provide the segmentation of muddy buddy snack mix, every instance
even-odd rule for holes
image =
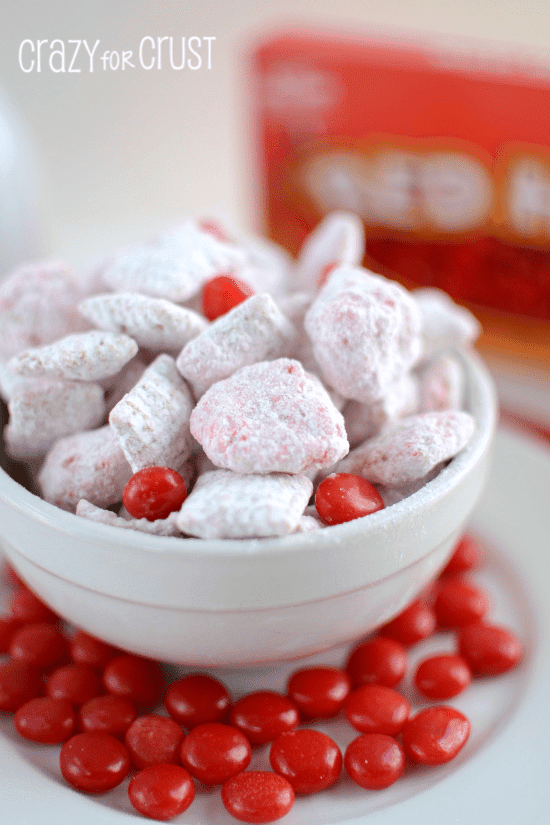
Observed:
[[[30,461],[36,489],[46,501],[94,522],[156,535],[221,539],[257,538],[313,531],[371,513],[416,492],[468,444],[476,425],[469,412],[460,351],[473,344],[480,330],[476,320],[439,290],[410,290],[361,266],[366,245],[361,222],[352,213],[333,212],[320,222],[304,243],[296,260],[270,241],[245,235],[211,221],[187,220],[136,249],[113,256],[90,277],[75,275],[63,264],[28,264],[7,276],[0,285],[0,390],[10,417],[3,436],[10,457]]]

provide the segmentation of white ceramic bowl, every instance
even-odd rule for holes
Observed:
[[[44,502],[0,470],[0,531],[4,553],[29,586],[64,618],[99,637],[132,652],[173,663],[206,666],[244,666],[301,657],[359,637],[397,614],[438,572],[446,562],[483,489],[497,417],[496,395],[489,374],[476,356],[464,356],[468,385],[468,406],[478,424],[470,444],[433,480],[409,498],[367,517],[319,531],[273,539],[209,541],[147,536],[88,521]]]

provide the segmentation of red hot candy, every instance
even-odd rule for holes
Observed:
[[[412,645],[428,637],[435,631],[437,622],[433,608],[418,599],[410,604],[407,608],[392,620],[380,628],[380,634],[393,639],[406,646]]]
[[[465,658],[476,676],[492,676],[504,673],[516,666],[522,660],[524,651],[522,643],[513,632],[504,627],[481,622],[462,628],[458,635],[459,654]]]
[[[169,686],[164,698],[164,703],[169,715],[185,728],[190,729],[202,723],[223,721],[230,703],[230,696],[224,685],[214,678],[206,674],[196,673],[186,675]]]
[[[233,776],[245,770],[249,765],[251,758],[251,747],[249,742],[242,732],[231,726],[214,722],[196,726],[191,730],[182,743],[180,750],[180,758],[183,765],[193,777],[208,785],[220,785]]]
[[[447,763],[455,757],[465,744],[469,736],[471,727],[468,719],[456,709],[448,706],[439,705],[430,707],[419,712],[405,723],[402,733],[403,746],[406,753],[413,761],[425,765],[439,765]]]
[[[321,791],[334,784],[340,775],[342,764],[342,756],[339,748],[331,738],[319,731],[308,729],[285,732],[272,743],[269,757],[271,766],[275,772],[289,781],[296,794],[309,794]]]
[[[134,776],[128,785],[128,797],[133,807],[141,814],[154,820],[167,821],[172,819],[185,811],[193,802],[195,795],[195,789],[192,779],[187,771],[180,766],[171,764],[160,764],[145,768]]]
[[[204,316],[212,321],[225,314],[230,310],[251,296],[253,292],[249,285],[235,278],[228,275],[221,275],[212,279],[205,284],[202,291],[202,308]]]
[[[265,771],[245,771],[231,778],[223,785],[221,793],[223,804],[227,811],[235,818],[243,822],[252,823],[268,823],[279,819],[288,813],[294,804],[294,792],[290,783],[283,777],[277,774]]]
[[[331,717],[336,715],[342,707],[351,689],[349,678],[346,672],[337,668],[325,667],[311,667],[300,669],[292,674],[287,685],[287,693],[303,715],[308,718]]]
[[[388,787],[400,778],[404,772],[406,763],[404,751],[400,744],[390,736],[377,733],[363,734],[352,741],[346,750],[344,758],[344,764],[348,774],[357,785],[369,790],[378,790]]]
[[[348,721],[354,728],[363,733],[381,733],[391,736],[397,735],[401,730],[410,713],[410,704],[400,693],[382,685],[362,685],[351,692],[345,704],[345,714]]]
[[[40,695],[43,687],[42,677],[39,670],[23,661],[12,660],[0,664],[0,712],[13,712],[26,702]]]
[[[44,744],[53,744],[65,742],[74,732],[76,724],[76,717],[71,703],[65,699],[46,696],[32,699],[19,707],[14,716],[15,727],[21,736],[32,741]]]
[[[139,769],[155,764],[179,762],[179,749],[184,736],[182,728],[172,718],[153,714],[137,717],[127,729],[124,740],[133,765]]]
[[[471,670],[467,662],[463,657],[452,654],[443,654],[437,656],[433,656],[422,661],[418,667],[414,677],[414,682],[419,692],[428,698],[440,700],[450,699],[462,692],[470,683],[472,679]]]
[[[24,662],[40,669],[48,669],[58,663],[65,655],[67,648],[66,642],[60,630],[54,624],[39,622],[25,625],[14,633],[11,642],[9,652],[13,659]]]
[[[123,502],[130,515],[137,519],[145,518],[151,521],[159,519],[165,519],[172,512],[180,509],[187,495],[187,489],[183,477],[177,472],[167,467],[147,467],[140,470],[133,475],[125,486],[123,494]]]
[[[408,658],[404,646],[395,640],[382,637],[375,637],[364,642],[353,650],[346,665],[346,670],[353,686],[357,687],[363,684],[379,684],[389,687],[394,687],[400,682],[404,675],[408,664]]]
[[[160,663],[129,654],[124,654],[109,661],[103,672],[103,683],[106,690],[110,693],[128,698],[135,702],[138,707],[147,708],[155,706],[161,701],[165,686],[165,676]]]
[[[440,581],[438,585],[434,608],[439,626],[444,628],[464,626],[480,620],[485,614],[489,607],[489,600],[485,591],[463,576],[451,576]]]
[[[464,535],[455,548],[451,558],[442,572],[441,575],[460,573],[466,572],[478,567],[483,563],[484,554],[480,545],[472,536]]]
[[[79,791],[90,793],[101,793],[112,789],[121,783],[128,773],[130,768],[130,760],[127,750],[121,742],[109,734],[99,733],[79,733],[67,740],[61,749],[60,758],[60,765],[62,774],[66,781]]]
[[[122,738],[131,724],[137,716],[137,710],[135,704],[129,699],[108,694],[95,697],[84,704],[80,709],[78,715],[78,724],[81,732],[100,733],[108,733],[118,738]]]
[[[320,516],[327,525],[339,524],[368,515],[384,508],[384,503],[381,496],[373,485],[361,476],[344,473],[334,473],[325,478],[318,486],[315,497],[315,506]]]
[[[298,724],[300,720],[298,708],[291,700],[280,694],[270,691],[257,691],[244,696],[233,705],[230,711],[230,723],[242,731],[253,745],[261,745],[274,740],[282,733],[294,729]]]

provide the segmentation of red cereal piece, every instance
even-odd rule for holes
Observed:
[[[297,288],[310,290],[322,286],[328,276],[327,268],[342,264],[359,265],[364,257],[365,249],[365,238],[363,222],[354,214],[342,211],[332,211],[308,235],[300,248],[294,276]]]
[[[490,676],[499,675],[508,671],[520,663],[524,654],[524,648],[522,643],[515,633],[503,626],[481,622],[477,622],[460,630],[458,634],[458,642],[459,652],[469,664],[475,676]]]
[[[130,769],[130,758],[124,745],[117,739],[109,734],[101,733],[79,733],[67,740],[61,748],[60,757],[60,766],[62,774],[66,781],[76,789],[86,793],[102,793],[112,789],[121,783],[127,775]]]
[[[68,700],[72,705],[79,706],[101,693],[101,681],[95,670],[88,665],[78,664],[68,664],[58,668],[51,673],[46,681],[45,690],[46,695],[55,698]]]
[[[275,821],[286,815],[292,808],[294,801],[294,792],[291,784],[283,777],[275,773],[264,771],[245,771],[229,779],[222,787],[221,796],[224,807],[234,818],[247,823],[267,823]]]
[[[165,821],[172,819],[187,810],[193,801],[195,796],[194,784],[188,772],[180,766],[169,764],[148,766],[131,779],[128,788],[128,796],[132,805],[140,814],[154,820]]]
[[[22,587],[12,597],[9,608],[12,617],[17,621],[26,623],[45,622],[57,622],[59,618],[48,606],[31,591],[27,587]]]
[[[380,790],[388,787],[398,780],[403,774],[406,766],[405,754],[401,745],[393,737],[379,733],[365,733],[353,740],[347,747],[344,757],[344,764],[346,771],[352,780],[359,786],[368,790]]]
[[[341,265],[332,272],[305,316],[305,328],[313,344],[314,355],[328,384],[346,398],[368,403],[381,400],[389,387],[399,382],[420,357],[422,344],[420,315],[413,297],[398,284],[358,266]]]
[[[99,384],[43,378],[35,381],[32,387],[28,387],[14,393],[9,403],[10,421],[4,432],[7,450],[14,458],[26,458],[44,454],[59,439],[97,427],[103,419],[105,410],[104,390]]]
[[[345,714],[348,721],[355,729],[363,733],[379,733],[394,736],[400,732],[410,713],[410,704],[400,693],[384,685],[367,684],[359,687],[350,693],[345,704]]]
[[[146,533],[150,535],[173,536],[181,536],[181,531],[177,525],[178,510],[171,512],[166,518],[150,521],[146,518],[135,519],[131,517],[125,507],[125,515],[118,516],[110,510],[99,508],[82,498],[77,505],[75,513],[79,516],[101,524],[105,524],[119,529],[132,530]]]
[[[120,501],[124,487],[132,474],[132,470],[110,427],[106,425],[97,429],[58,439],[48,453],[39,474],[38,481],[43,498],[61,508],[74,511],[80,499],[86,499],[99,507],[108,507]]]
[[[98,668],[102,668],[112,659],[116,656],[122,654],[119,649],[89,634],[82,630],[78,630],[69,641],[69,652],[72,660],[76,663]]]
[[[180,758],[183,765],[193,777],[208,785],[215,785],[222,784],[233,776],[245,770],[249,765],[251,758],[251,746],[245,735],[235,727],[214,722],[196,726],[191,730],[182,743],[180,750]]]
[[[189,430],[189,421],[194,402],[189,388],[178,372],[175,360],[169,355],[162,353],[155,358],[132,389],[114,406],[109,415],[109,423],[134,473],[148,466],[166,466],[177,470],[191,454],[192,442]],[[95,503],[89,496],[81,496]]]
[[[46,696],[32,699],[19,707],[14,715],[14,724],[16,729],[21,736],[32,741],[44,744],[56,744],[64,742],[73,735],[76,725],[76,717],[72,704],[66,699]]]
[[[133,765],[137,768],[141,769],[154,764],[171,763],[179,763],[179,750],[185,734],[180,726],[173,718],[152,714],[138,717],[131,723],[126,732],[124,741]]]
[[[379,631],[381,635],[395,640],[406,646],[413,645],[435,633],[437,622],[434,610],[431,606],[420,600],[415,600],[408,607],[392,620],[381,627]]]
[[[449,354],[443,354],[427,365],[421,376],[420,391],[419,412],[435,411],[453,409],[461,409],[464,403],[465,381],[464,370],[461,363],[456,356]]]
[[[353,650],[346,664],[346,670],[354,688],[364,684],[379,684],[388,687],[395,687],[401,680],[405,674],[408,662],[408,657],[405,647],[395,640],[379,636],[362,643]]]
[[[290,359],[282,358],[277,360],[257,363],[237,370],[231,377],[215,384],[202,396],[191,416],[191,431],[215,465],[241,473],[300,473],[310,469],[321,469],[332,465],[347,453],[348,447],[343,418],[318,380],[307,374],[299,362]]]
[[[14,712],[22,705],[32,699],[41,695],[43,688],[42,676],[39,670],[23,661],[9,660],[0,664],[0,712]]]
[[[21,622],[17,619],[10,616],[0,617],[0,654],[8,653],[12,638],[15,631],[21,626]]]
[[[315,504],[317,511],[324,522],[329,525],[342,523],[366,516],[384,508],[384,501],[374,486],[361,476],[343,473],[333,473],[323,480],[318,486],[315,497]]]
[[[206,282],[202,289],[202,310],[205,317],[212,321],[225,314],[234,307],[241,303],[253,294],[253,291],[249,285],[230,275],[220,275]]]
[[[489,598],[484,590],[465,577],[455,575],[444,579],[439,582],[434,608],[439,626],[445,628],[459,627],[467,625],[482,619],[489,608]]]
[[[471,726],[469,720],[461,712],[449,706],[437,705],[425,709],[408,719],[404,726],[402,733],[403,746],[406,754],[415,762],[425,765],[440,765],[449,762],[456,756],[466,743],[469,737]]]
[[[186,220],[179,225],[158,235],[153,241],[116,258],[103,274],[103,282],[115,292],[128,289],[153,297],[163,298],[179,303],[186,301],[198,293],[204,283],[219,273],[229,271],[245,262],[246,255],[237,245],[219,241],[209,232],[201,230],[194,220]]]
[[[164,704],[169,714],[185,728],[190,729],[200,724],[208,722],[220,722],[225,718],[231,700],[228,691],[220,681],[206,674],[194,673],[184,676],[169,686],[164,697]]]
[[[177,359],[177,367],[182,376],[188,381],[196,398],[200,397],[214,384],[229,377],[242,367],[264,361],[269,361],[286,354],[295,330],[283,315],[270,295],[263,293],[249,297],[219,318],[184,347]]]
[[[187,496],[187,489],[183,477],[177,472],[167,467],[146,467],[134,474],[125,486],[122,499],[123,503],[130,515],[137,519],[145,518],[150,521],[167,518],[170,513],[180,509]]]
[[[335,716],[343,706],[351,689],[349,678],[346,672],[334,667],[313,666],[296,671],[290,676],[287,686],[287,693],[302,715],[308,718],[325,718]]]
[[[67,336],[47,345],[26,350],[13,357],[8,365],[11,370],[25,376],[97,382],[116,375],[138,352],[138,344],[127,335],[93,330]]]
[[[463,307],[455,304],[449,296],[441,290],[432,288],[415,289],[413,295],[421,315],[423,327],[422,331],[424,346],[424,357],[430,357],[434,354],[448,348],[458,348],[473,343],[481,332],[481,326],[473,314]]]
[[[103,685],[108,692],[118,696],[123,696],[132,700],[141,708],[155,707],[161,701],[165,688],[165,675],[161,665],[157,662],[130,654],[124,654],[110,660],[103,671]]]
[[[126,332],[140,346],[152,352],[167,351],[178,351],[203,330],[208,324],[202,316],[191,310],[160,298],[155,298],[128,292],[95,295],[89,297],[79,305],[78,310],[98,328],[116,333]]]
[[[354,447],[374,436],[379,434],[384,427],[404,417],[418,412],[419,390],[418,378],[410,373],[406,373],[395,384],[388,387],[383,398],[375,402],[365,404],[354,400],[347,401],[343,411],[349,443]]]
[[[312,493],[312,482],[305,475],[292,475],[287,473],[249,474],[236,473],[229,470],[215,470],[203,474],[199,478],[176,518],[176,524],[183,533],[207,539],[242,538],[283,535],[293,532],[296,528]]]
[[[461,656],[454,654],[441,654],[424,659],[419,665],[414,676],[414,683],[419,692],[430,699],[443,700],[453,698],[468,687],[472,679],[472,672],[466,660]]]
[[[275,739],[284,732],[295,729],[300,720],[299,711],[295,704],[287,697],[272,691],[258,691],[247,694],[240,699],[231,707],[229,717],[230,723],[242,731],[253,745],[262,745]]]
[[[461,539],[456,546],[452,555],[449,561],[441,573],[442,576],[451,574],[462,573],[478,568],[484,562],[484,553],[479,542],[470,535],[466,534]]]
[[[40,669],[48,669],[60,662],[67,653],[67,643],[60,630],[54,625],[50,623],[39,622],[25,625],[15,632],[12,638],[9,651],[12,659],[19,661]]]
[[[64,335],[84,328],[83,320],[76,310],[76,304],[80,296],[79,291],[68,266],[63,263],[57,261],[26,264],[5,275],[0,286],[0,357],[8,358],[24,349],[49,343]]]
[[[134,702],[124,697],[108,694],[94,697],[82,705],[78,712],[78,726],[82,732],[99,733],[107,733],[121,739],[137,716],[137,709]]]
[[[469,413],[459,410],[438,411],[409,416],[387,427],[378,435],[360,445],[338,464],[336,472],[359,473],[376,485],[385,485],[389,487],[402,487],[425,477],[442,463],[454,457],[466,446],[475,429],[475,421]]]
[[[296,794],[310,794],[319,792],[333,785],[339,777],[342,766],[342,754],[336,743],[327,735],[319,731],[308,729],[285,732],[275,740],[270,749],[269,758],[272,769],[287,780],[292,786]]]

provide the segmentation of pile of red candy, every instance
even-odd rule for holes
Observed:
[[[352,650],[343,668],[314,666],[295,671],[289,679],[286,694],[259,690],[234,699],[220,681],[205,673],[187,674],[168,685],[164,668],[156,662],[125,653],[81,631],[69,634],[57,616],[8,569],[7,575],[14,587],[9,614],[0,618],[0,653],[9,654],[0,666],[0,712],[13,714],[15,728],[22,737],[41,744],[60,744],[60,770],[66,781],[80,792],[101,793],[116,787],[131,774],[127,794],[136,811],[153,819],[168,821],[187,809],[202,786],[221,786],[221,801],[231,815],[242,822],[265,823],[280,819],[291,809],[296,795],[314,794],[335,784],[343,771],[358,785],[370,791],[386,788],[399,779],[410,765],[438,766],[453,760],[468,740],[471,724],[464,714],[445,703],[466,689],[473,678],[493,676],[507,672],[521,661],[524,647],[511,630],[484,621],[490,603],[486,594],[467,574],[482,562],[481,547],[468,535],[457,544],[453,557],[429,593]],[[410,702],[396,690],[408,667],[408,648],[439,630],[456,634],[456,652],[433,655],[418,664],[413,685],[421,696],[435,702],[411,716]],[[335,740],[309,725],[341,714],[359,734],[342,753]],[[253,749],[268,745],[271,771],[248,770]],[[164,712],[151,712],[162,704]]]

